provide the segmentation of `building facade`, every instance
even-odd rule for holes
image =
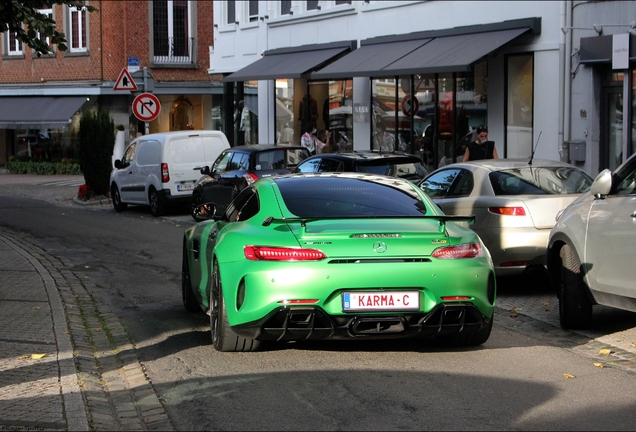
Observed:
[[[600,169],[616,165],[609,162],[609,151],[622,161],[634,151],[631,134],[623,129],[612,137],[621,144],[603,144],[601,121],[606,114],[616,121],[619,114],[602,109],[603,87],[619,88],[626,107],[633,105],[632,73],[622,72],[622,81],[611,68],[583,65],[577,71],[574,62],[580,50],[581,27],[591,28],[602,17],[606,34],[613,30],[630,31],[629,17],[634,18],[634,2],[609,1],[599,2],[545,1],[501,2],[497,1],[318,1],[239,1],[215,2],[215,45],[210,50],[210,74],[224,74],[224,111],[235,113],[224,117],[223,128],[236,142],[244,142],[246,133],[239,120],[242,112],[249,112],[248,141],[297,143],[307,127],[331,131],[331,151],[378,148],[379,124],[392,134],[396,149],[421,155],[429,170],[458,159],[478,124],[489,127],[489,139],[495,140],[500,157],[530,157],[569,161],[595,175]]]
[[[107,109],[115,124],[125,126],[127,142],[141,133],[188,129],[214,129],[214,112],[219,112],[222,99],[222,85],[209,74],[209,47],[213,45],[213,2],[165,0],[161,1],[88,1],[99,11],[90,13],[85,10],[59,5],[40,11],[55,19],[57,30],[66,34],[68,51],[55,50],[51,55],[36,56],[29,47],[20,43],[8,32],[2,34],[2,51],[0,65],[0,167],[12,158],[22,156],[55,159],[74,157],[77,145],[76,138],[81,111],[99,108]],[[133,113],[132,104],[135,97],[145,91],[153,94],[160,100],[161,108],[154,120],[141,122]],[[114,87],[124,68],[128,71],[138,87],[137,91],[116,91]]]

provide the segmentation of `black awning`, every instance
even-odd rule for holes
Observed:
[[[312,79],[324,77],[330,79],[337,79],[350,78],[356,76],[371,76],[382,70],[403,57],[407,55],[432,39],[420,39],[400,42],[365,45],[350,53],[316,73],[312,74]]]
[[[456,72],[469,71],[471,66],[480,59],[528,31],[535,33],[540,32],[540,19],[533,18],[478,26],[424,32],[399,36],[375,38],[363,42],[360,48],[312,74],[310,79],[338,79],[364,76],[375,77],[446,72]]]
[[[393,63],[384,68],[380,75],[422,74],[427,73],[454,72],[462,72],[469,71],[472,64],[529,30],[525,29],[514,29],[483,33],[477,33],[436,38],[427,43]]]
[[[71,122],[71,118],[81,107],[87,100],[85,96],[67,97],[59,96],[26,96],[24,97],[0,97],[0,129],[37,129],[62,128],[66,126]]]
[[[310,45],[266,51],[262,58],[224,78],[222,82],[230,82],[256,80],[271,80],[281,78],[301,78],[306,74],[319,69],[355,48],[356,42],[337,42],[325,44]]]

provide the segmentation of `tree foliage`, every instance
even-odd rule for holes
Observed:
[[[85,181],[92,195],[107,195],[109,188],[109,183],[110,173],[112,169],[112,154],[115,141],[115,126],[107,111],[100,109],[96,111],[87,111],[82,114],[78,135],[79,147],[78,157],[81,170],[84,174]]]
[[[39,10],[52,8],[56,4],[72,7],[83,8],[90,12],[98,11],[94,6],[84,5],[85,1],[61,0],[0,0],[0,29],[3,33],[7,31],[15,33],[16,39],[32,48],[39,55],[52,53],[53,49],[46,43],[47,36],[53,45],[56,45],[58,50],[65,52],[68,48],[66,44],[67,40],[65,34],[56,30],[56,21],[46,15],[42,14]]]

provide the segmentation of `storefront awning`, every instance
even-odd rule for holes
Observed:
[[[0,129],[36,129],[63,128],[69,124],[72,116],[76,113],[87,100],[85,96],[70,97],[46,96],[32,97],[28,96],[26,97],[0,97]]]
[[[527,19],[472,27],[423,32],[401,36],[384,37],[363,41],[360,48],[312,74],[310,79],[340,79],[364,76],[375,77],[432,73],[469,71],[472,65],[480,59],[528,31],[540,32],[540,18]]]
[[[265,52],[262,58],[232,74],[224,78],[223,82],[247,81],[254,80],[271,80],[281,78],[300,78],[313,71],[317,70],[354,49],[356,45],[354,41],[323,44],[310,45],[272,50]]]

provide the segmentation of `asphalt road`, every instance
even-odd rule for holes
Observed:
[[[76,186],[38,186],[7,183],[0,174],[0,224],[31,238],[51,254],[72,260],[76,271],[98,286],[97,300],[107,304],[123,323],[137,349],[137,354],[174,425],[181,430],[424,430],[513,430],[634,430],[636,426],[636,376],[630,367],[594,357],[604,338],[617,339],[617,334],[624,334],[626,346],[630,344],[631,330],[636,324],[634,314],[602,309],[590,334],[565,332],[553,324],[557,305],[546,286],[539,281],[501,281],[497,314],[492,336],[482,347],[467,349],[442,349],[430,341],[346,342],[289,343],[259,353],[218,353],[211,347],[207,315],[186,313],[180,303],[181,242],[184,229],[191,224],[188,214],[178,212],[163,218],[153,218],[147,209],[131,207],[129,211],[119,214],[107,206],[81,206],[71,200]]]

